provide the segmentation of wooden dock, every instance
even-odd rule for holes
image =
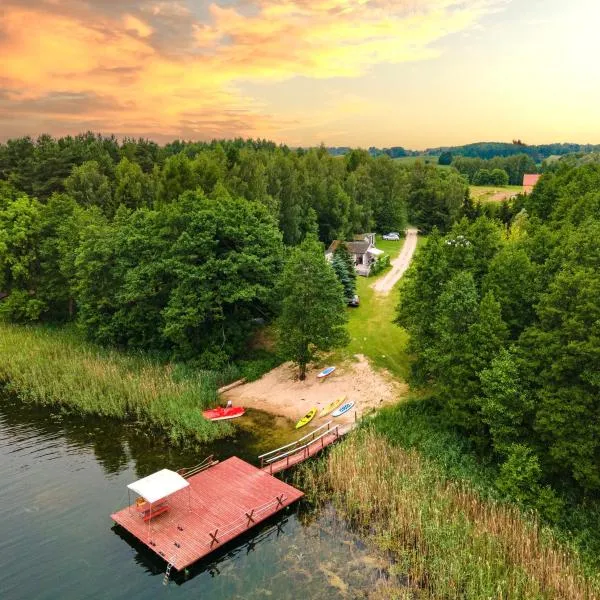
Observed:
[[[111,518],[177,570],[182,570],[304,496],[302,492],[238,458],[233,457],[188,478],[189,486],[168,497],[168,509],[146,522],[134,505],[113,514]]]
[[[334,443],[349,430],[348,426],[342,427],[335,425],[330,421],[296,441],[292,443],[259,456],[261,467],[263,471],[273,475],[292,467],[304,461],[320,452],[325,448]]]

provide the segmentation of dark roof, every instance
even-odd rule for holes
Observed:
[[[371,245],[369,241],[363,241],[359,241],[343,242],[348,250],[352,254],[365,254]],[[334,240],[330,245],[325,254],[334,253],[339,246],[342,242],[339,240]]]
[[[371,246],[370,242],[366,241],[355,241],[351,242],[346,242],[346,246],[349,252],[353,254],[365,254],[370,246]]]

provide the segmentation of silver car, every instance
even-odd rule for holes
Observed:
[[[400,237],[399,233],[395,232],[391,232],[382,236],[382,239],[388,241],[399,241]]]

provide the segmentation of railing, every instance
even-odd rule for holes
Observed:
[[[180,469],[176,472],[186,479],[187,479],[215,465],[220,461],[214,459],[214,455],[210,455],[203,461],[199,464],[193,467]]]
[[[226,542],[234,532],[237,535],[245,530],[249,529],[255,525],[265,512],[272,514],[285,507],[284,503],[287,499],[284,493],[270,501],[262,505],[247,512],[243,516],[232,522],[223,528],[216,528],[214,532],[209,532],[210,541],[200,541],[203,545],[208,546],[212,549],[215,544],[220,546],[222,538]]]
[[[308,457],[309,453],[309,448],[320,440],[322,449],[325,445],[323,439],[329,435],[335,435],[336,440],[339,436],[339,424],[331,427],[332,423],[331,421],[314,430],[310,433],[296,441],[266,453],[259,456],[261,468],[269,466],[272,473],[272,467],[274,463],[280,460],[286,459],[286,466],[289,466],[289,458],[302,452]]]

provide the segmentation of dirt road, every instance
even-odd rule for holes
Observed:
[[[413,255],[417,245],[417,229],[406,229],[406,238],[402,249],[398,257],[392,261],[392,270],[388,272],[385,276],[378,279],[371,287],[378,293],[387,295],[403,275],[410,265]]]

